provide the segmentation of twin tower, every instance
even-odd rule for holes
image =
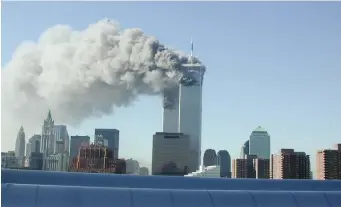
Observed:
[[[199,63],[193,63],[192,58],[192,51],[190,62],[182,65],[181,70],[184,74],[185,77],[177,87],[171,88],[164,91],[163,112],[163,132],[175,133],[174,132],[187,134],[190,138],[190,149],[191,153],[190,164],[195,170],[199,169],[201,162],[201,142],[202,120],[202,92],[203,78],[205,70],[205,66]],[[192,44],[192,49],[193,51],[193,42]]]

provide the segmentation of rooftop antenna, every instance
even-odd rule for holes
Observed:
[[[194,50],[193,43],[193,38],[191,36],[191,60],[192,62],[193,54],[193,48]]]

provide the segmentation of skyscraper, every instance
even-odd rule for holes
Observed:
[[[67,129],[68,128],[64,125],[55,125],[54,128],[53,132],[55,140],[54,153],[60,153],[69,152],[69,135]]]
[[[220,176],[223,177],[231,178],[231,157],[228,151],[224,150],[220,150],[217,154],[217,165],[220,166]]]
[[[119,155],[119,130],[115,129],[95,129],[95,143],[100,142],[113,151],[114,155],[114,159],[118,159]]]
[[[18,132],[16,140],[15,149],[15,155],[16,157],[22,159],[22,161],[25,155],[25,133],[23,127],[24,126],[21,126]]]
[[[249,155],[255,155],[259,158],[264,159],[270,159],[270,137],[266,130],[260,126],[256,128],[251,134],[249,142]]]
[[[70,153],[69,159],[69,163],[72,163],[74,159],[75,158],[76,158],[79,152],[79,149],[84,145],[90,145],[90,137],[88,136],[71,136]]]
[[[40,147],[41,135],[36,135],[38,134],[34,135],[33,135],[29,140],[26,146],[27,146],[26,149],[26,157],[30,157],[32,152],[35,153],[39,153],[40,151]]]
[[[190,145],[190,141],[189,136],[182,133],[170,133],[158,132],[154,134],[153,139],[152,164],[152,175],[182,175],[186,174],[191,171],[189,164],[190,160],[190,150],[189,152]]]
[[[41,145],[40,149],[44,156],[44,158],[49,155],[54,153],[54,148],[55,144],[54,133],[53,128],[54,130],[54,121],[52,118],[51,111],[49,110],[47,118],[44,121],[44,123],[42,127]]]
[[[177,132],[189,135],[190,139],[190,144],[191,164],[191,169],[195,170],[199,169],[201,162],[201,137],[202,115],[202,87],[205,68],[202,64],[196,62],[192,55],[193,51],[193,43],[191,43],[192,47],[190,60],[188,64],[184,64],[181,66],[181,70],[184,74],[182,78],[181,82],[178,86],[164,91],[163,112],[163,132],[168,132],[172,133]]]
[[[204,154],[203,159],[203,165],[206,166],[213,166],[217,164],[217,155],[215,150],[213,149],[207,149]]]
[[[241,152],[240,157],[242,159],[249,155],[249,140],[245,141],[245,142],[241,148]]]

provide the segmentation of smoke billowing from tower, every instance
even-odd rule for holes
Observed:
[[[72,124],[78,124],[88,117],[99,116],[112,113],[113,107],[127,106],[140,95],[158,95],[168,88],[175,87],[184,76],[180,68],[181,64],[187,63],[189,58],[162,45],[156,38],[146,35],[139,29],[134,28],[121,31],[117,22],[104,19],[81,31],[76,31],[65,25],[57,25],[48,29],[42,34],[37,42],[26,42],[19,46],[13,55],[12,59],[5,67],[2,74],[2,95],[3,118],[10,118],[21,123],[41,126],[43,118],[49,107],[53,112],[57,121]],[[200,63],[198,59],[194,58],[194,62]]]

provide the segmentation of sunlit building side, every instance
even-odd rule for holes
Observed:
[[[105,146],[90,144],[92,145],[86,146],[80,146],[78,156],[74,158],[69,168],[69,171],[76,172],[100,173],[108,173],[125,174],[126,169],[125,160],[113,159],[113,151]]]

